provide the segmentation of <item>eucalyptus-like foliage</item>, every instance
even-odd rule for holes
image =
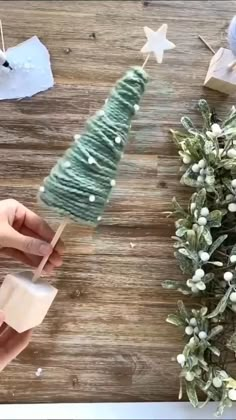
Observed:
[[[180,380],[181,384],[180,398],[184,384],[189,400],[195,408],[203,406],[198,399],[199,390],[206,394],[206,403],[211,400],[220,401],[217,414],[221,415],[225,407],[230,407],[236,399],[236,382],[231,375],[227,362],[227,357],[222,357],[229,349],[233,351],[232,355],[236,354],[236,331],[231,331],[229,335],[227,325],[234,325],[236,318],[236,110],[234,106],[224,122],[220,123],[215,114],[211,110],[206,101],[202,99],[198,104],[198,108],[203,118],[203,127],[200,129],[195,126],[189,117],[182,117],[181,122],[185,131],[171,131],[179,152],[183,165],[181,169],[182,174],[181,183],[194,188],[195,192],[191,195],[188,205],[181,206],[174,197],[173,202],[173,214],[176,219],[175,223],[176,231],[174,238],[175,257],[183,274],[182,281],[177,281],[170,279],[163,282],[163,288],[175,290],[192,298],[197,298],[196,309],[186,309],[184,303],[180,301],[176,313],[168,316],[167,321],[183,330],[185,334],[185,343],[182,353],[177,356],[177,361],[181,367]],[[204,306],[199,308],[199,301],[204,299]]]

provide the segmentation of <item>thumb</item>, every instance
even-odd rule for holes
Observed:
[[[17,249],[25,253],[33,254],[34,255],[43,256],[50,255],[52,251],[52,246],[48,243],[38,239],[32,237],[26,236],[20,233],[10,226],[8,227],[6,234],[5,243],[5,247]]]

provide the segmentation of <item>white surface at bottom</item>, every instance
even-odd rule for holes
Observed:
[[[24,404],[20,405],[16,404],[0,406],[0,420],[29,420],[27,419],[35,420],[67,420],[71,419],[76,420],[181,420],[198,420],[205,419],[210,420],[216,419],[214,413],[216,410],[216,403],[209,403],[208,406],[202,409],[193,409],[189,403],[182,403],[94,403],[48,404]],[[236,420],[236,406],[233,408],[227,409],[221,419],[228,420]]]

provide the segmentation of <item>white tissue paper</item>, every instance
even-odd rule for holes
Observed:
[[[54,81],[51,66],[49,53],[47,49],[38,38],[37,36],[33,36],[33,37],[14,47],[9,48],[6,52],[7,61],[13,69],[12,71],[0,65],[0,100],[9,99],[16,99],[29,97],[53,87]]]

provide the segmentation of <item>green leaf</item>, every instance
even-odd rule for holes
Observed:
[[[206,313],[207,315],[208,309],[208,308],[204,306],[204,308],[203,306],[200,310],[200,313],[201,317],[205,317]]]
[[[187,232],[187,242],[188,242],[191,249],[195,249],[196,247],[196,235],[194,230],[188,229]]]
[[[175,197],[173,197],[172,202],[172,206],[173,204],[174,211],[178,218],[179,217],[186,217],[186,212],[184,210],[177,201]]]
[[[194,382],[187,382],[186,380],[186,389],[187,395],[189,399],[189,400],[193,407],[197,408],[198,404],[198,399],[196,391],[196,388]]]
[[[211,127],[211,116],[212,114],[209,106],[206,100],[204,99],[200,99],[198,103],[198,108],[202,115],[203,119],[205,123],[205,128],[208,129]]]
[[[170,314],[170,316],[169,314],[166,320],[167,322],[176,326],[185,326],[185,321],[179,316],[174,314]]]
[[[196,195],[195,198],[196,208],[199,212],[201,210],[205,203],[206,199],[206,191],[203,187]]]
[[[177,251],[176,250],[175,254],[174,254],[180,267],[180,268],[184,274],[192,274],[193,272],[193,264],[190,259],[183,255]]]
[[[224,234],[226,235],[222,235],[217,238],[213,243],[211,247],[209,248],[208,252],[210,255],[211,256],[222,244],[228,236],[228,235]],[[235,249],[236,251],[236,248]]]
[[[211,282],[215,277],[214,273],[207,273],[204,278],[204,283],[207,284]]]
[[[212,228],[215,227],[219,227],[221,226],[222,216],[222,212],[219,210],[214,210],[209,214],[207,218],[207,222],[208,226]]]
[[[197,260],[198,262],[198,256],[196,252],[192,251],[188,250],[190,249],[183,248],[179,248],[177,252],[178,252],[191,260],[196,262]]]
[[[164,280],[166,281],[162,282],[162,287],[165,289],[176,290],[184,294],[184,295],[188,295],[192,293],[187,285],[177,281],[169,280]]]
[[[206,140],[204,146],[204,151],[207,156],[211,154],[214,148],[213,142],[211,141]]]
[[[197,131],[192,121],[189,117],[185,116],[184,115],[181,119],[181,123],[185,129],[189,132],[193,131]]]
[[[181,183],[182,184],[183,184],[190,187],[197,188],[199,185],[196,179],[193,178],[191,169],[188,169],[182,177],[180,181]]]
[[[224,329],[222,325],[217,325],[217,326],[213,328],[210,332],[208,336],[208,339],[211,339],[222,332]]]
[[[217,347],[213,346],[209,346],[211,347],[208,347],[211,352],[216,356],[219,357],[220,355],[220,351]]]
[[[231,251],[230,256],[231,256],[236,254],[236,245],[234,245]]]
[[[176,230],[176,236],[181,237],[183,237],[188,231],[188,229],[187,228],[183,226]]]
[[[236,123],[236,110],[232,109],[232,110],[228,118],[224,121],[223,126],[224,127],[234,126]]]
[[[173,139],[178,146],[186,139],[186,134],[181,132],[170,129],[170,131],[173,137]]]
[[[189,315],[187,310],[186,309],[184,304],[183,301],[178,301],[177,303],[178,309],[180,314],[183,319],[188,319]]]
[[[232,290],[232,286],[231,288],[230,286],[225,294],[219,302],[214,311],[208,315],[208,317],[209,319],[218,316],[216,315],[222,314],[225,310],[227,306],[228,300]]]
[[[210,231],[206,226],[203,231],[203,237],[205,241],[207,246],[210,246],[212,243],[212,237]]]

